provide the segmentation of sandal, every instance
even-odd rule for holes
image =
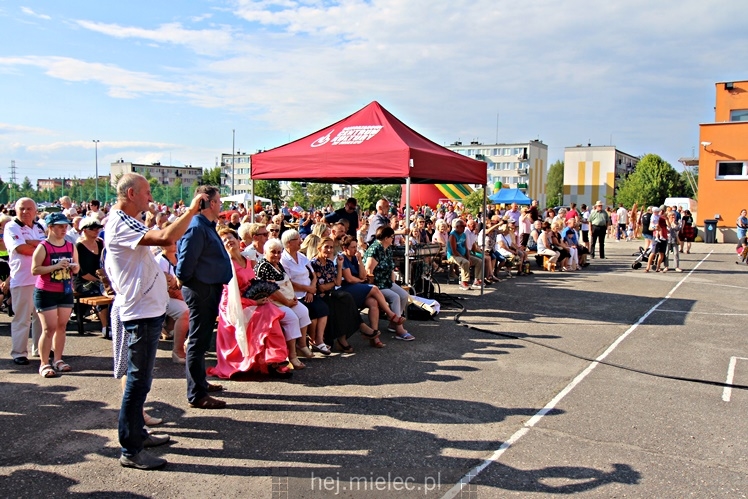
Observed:
[[[71,367],[61,359],[56,361],[53,364],[54,369],[59,373],[62,372],[69,372],[71,371]]]
[[[395,337],[396,339],[406,341],[411,341],[415,340],[415,337],[406,331],[407,332],[405,332],[401,334],[396,334]]]
[[[342,343],[339,337],[337,340],[336,338],[336,343],[343,353],[353,353],[354,349],[350,344],[344,345]]]
[[[320,354],[326,355],[330,355],[331,353],[329,346],[323,343],[318,345],[313,343],[311,346],[312,351],[322,353]]]
[[[370,342],[371,347],[378,348],[384,348],[385,346],[385,344],[377,337],[378,338],[371,339]]]
[[[405,317],[401,316],[400,315],[398,320],[395,320],[396,316],[397,318],[398,316],[393,314],[389,319],[391,324],[397,325],[401,325],[405,323],[406,319]]]
[[[40,366],[39,373],[40,375],[45,378],[52,378],[57,377],[57,374],[55,370],[51,365],[47,364]]]
[[[373,340],[377,338],[381,335],[381,331],[377,330],[373,330],[373,332],[371,333],[366,333],[363,331],[361,331],[361,335],[368,339]]]
[[[297,358],[295,358],[290,360],[291,365],[292,365],[294,370],[301,370],[303,369],[307,366]]]
[[[307,358],[312,358],[314,357],[314,353],[306,346],[300,348],[296,346],[296,350],[297,356],[301,356]]]

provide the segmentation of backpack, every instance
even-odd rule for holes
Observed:
[[[642,233],[645,234],[652,234],[652,233],[649,229],[651,221],[652,215],[653,214],[646,212],[648,213],[644,213],[641,220],[642,224]]]

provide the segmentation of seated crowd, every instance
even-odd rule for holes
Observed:
[[[328,356],[335,347],[346,354],[354,350],[348,340],[357,330],[375,348],[383,348],[379,321],[384,317],[394,338],[410,342],[416,338],[403,327],[409,294],[398,281],[393,250],[407,241],[411,246],[434,245],[437,255],[426,259],[434,272],[459,272],[459,287],[463,290],[480,288],[513,276],[530,274],[528,259],[534,255],[546,270],[578,270],[586,266],[587,246],[580,241],[581,218],[567,216],[564,209],[557,215],[550,209],[545,220],[539,220],[536,206],[519,209],[515,203],[502,212],[490,212],[486,224],[452,203],[433,211],[427,206],[418,208],[409,221],[384,198],[379,201],[374,212],[358,214],[355,198],[350,198],[340,210],[305,211],[296,204],[292,210],[248,212],[243,205],[235,206],[226,219],[218,219],[217,230],[233,266],[235,280],[224,288],[218,316],[217,352],[219,365],[209,371],[212,375],[229,378],[240,372],[254,371],[282,376],[305,367],[304,360],[319,354]],[[71,275],[76,297],[104,295],[102,261],[104,246],[100,233],[106,222],[107,210],[94,201],[87,206],[71,207],[68,199],[61,199],[62,213],[43,214],[47,243],[40,245],[44,249],[56,244],[55,233],[72,246],[67,254],[70,267],[45,265],[50,249],[36,251],[40,256],[29,273],[42,276],[64,271]],[[155,246],[152,252],[167,281],[168,302],[162,339],[173,341],[172,361],[185,365],[189,315],[177,276],[177,244]],[[65,326],[73,305],[70,299],[47,312],[45,303],[36,304],[41,327],[35,335],[32,356],[54,342],[55,359],[51,365],[42,360],[39,373],[48,378],[72,368],[62,360]],[[164,230],[188,209],[182,202],[169,208],[151,203],[151,209],[143,214],[145,227]],[[244,293],[258,280],[273,283],[278,290],[255,300]],[[105,336],[108,329],[109,310],[102,306],[96,310]],[[21,213],[32,213],[33,200],[20,200],[16,207]],[[47,277],[27,280],[43,292]],[[246,332],[247,343],[237,341],[237,327]],[[25,348],[14,349],[14,359],[25,359]],[[126,364],[122,343],[114,350],[120,354],[119,364]],[[365,311],[369,324],[362,321],[359,311]],[[123,327],[115,317],[111,328]],[[24,308],[23,317],[35,315]],[[9,295],[7,281],[2,293]]]

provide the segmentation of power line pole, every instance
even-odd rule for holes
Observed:
[[[234,187],[235,181],[235,129],[232,129],[232,164],[231,187],[231,195],[233,196],[235,193],[235,185]]]
[[[99,200],[98,186],[99,182],[98,169],[98,146],[99,140],[97,139],[92,140],[95,144],[95,199]]]
[[[11,187],[9,190],[9,200],[11,203],[14,201],[13,196],[13,191],[14,191],[13,187],[16,183],[17,182],[16,175],[16,169],[15,160],[11,160],[10,175],[10,179]]]

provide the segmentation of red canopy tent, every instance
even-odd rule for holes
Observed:
[[[486,185],[487,177],[486,163],[458,154],[435,143],[414,131],[385,109],[378,102],[374,101],[359,111],[336,123],[288,144],[251,156],[251,180],[287,180],[349,184],[388,184],[405,183],[406,218],[411,205],[409,184],[475,184]],[[409,279],[409,260],[406,258],[405,275]],[[405,238],[406,254],[409,246],[409,239]]]
[[[288,180],[353,184],[387,184],[402,183],[407,179],[420,184],[463,183],[486,185],[487,176],[486,164],[451,151],[433,142],[414,131],[385,109],[378,102],[374,101],[361,110],[330,126],[288,144],[251,156],[251,178],[261,180]]]

